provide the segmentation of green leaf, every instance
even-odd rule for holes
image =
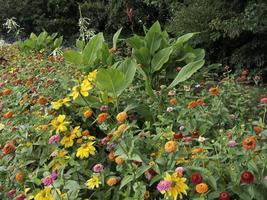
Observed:
[[[170,56],[173,51],[173,48],[172,47],[169,47],[165,48],[161,50],[154,55],[151,63],[152,71],[153,72],[157,71],[162,68],[163,65],[167,62],[168,62]]]
[[[138,63],[142,64],[145,68],[144,71],[145,69],[145,71],[149,69],[147,69],[150,65],[151,56],[149,52],[149,49],[145,47],[143,47],[141,48],[133,51],[133,54],[135,58],[136,58]]]
[[[175,86],[179,83],[184,81],[188,79],[199,69],[204,65],[205,61],[204,60],[201,60],[197,61],[190,63],[183,67],[171,84],[167,87],[170,88],[171,88]]]
[[[83,63],[88,66],[91,67],[94,63],[97,58],[98,51],[102,48],[104,40],[103,34],[101,33],[100,33],[96,35],[88,42],[83,51]]]
[[[82,40],[77,39],[76,42],[76,48],[78,48],[81,52],[84,48],[85,44],[86,43]]]
[[[125,79],[125,86],[124,84],[125,89],[131,84],[134,78],[136,72],[137,66],[136,61],[135,63],[132,59],[128,58],[130,59],[127,59],[120,64],[117,69],[118,69],[122,72],[124,73],[126,81]]]
[[[62,36],[60,37],[56,39],[55,39],[54,43],[54,47],[55,49],[60,47],[61,46],[63,41],[63,37]]]
[[[147,45],[148,48],[150,52],[150,54],[154,54],[158,49],[160,46],[162,38],[161,35],[161,28],[159,23],[157,20],[148,31],[146,34],[145,38]]]
[[[213,189],[214,190],[216,191],[217,189],[217,182],[215,178],[213,177],[215,176],[209,176],[209,179],[208,177],[207,181],[209,184]]]
[[[182,36],[177,39],[174,45],[177,47],[181,46],[182,45],[190,39],[195,35],[199,33],[197,32],[193,33],[189,33]]]
[[[141,49],[139,48],[144,47],[145,43],[143,37],[141,36],[135,35],[131,37],[126,40],[128,45],[133,48],[136,49]]]
[[[120,189],[122,188],[129,183],[134,179],[134,175],[127,175],[124,177],[123,178],[121,182]]]
[[[152,167],[149,165],[145,165],[141,167],[139,167],[136,171],[136,178],[138,178],[146,172],[144,171],[146,171]]]
[[[113,38],[113,47],[115,50],[117,46],[117,42],[122,29],[121,27],[114,35]]]
[[[72,50],[68,50],[64,51],[63,55],[65,60],[75,65],[81,65],[79,66],[83,65],[83,61],[82,54],[79,52]]]
[[[112,94],[117,97],[117,95],[118,97],[121,93],[125,88],[124,84],[125,84],[126,81],[125,76],[120,70],[111,68],[109,69],[100,69],[97,74],[96,81],[96,85],[100,90],[105,91]]]

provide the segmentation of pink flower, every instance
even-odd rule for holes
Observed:
[[[185,137],[181,140],[184,142],[188,142],[192,141],[192,137],[188,136],[189,137]]]
[[[228,144],[229,147],[235,147],[237,144],[235,140],[230,140]]]
[[[267,104],[267,97],[262,97],[264,98],[261,98],[260,102],[266,104]]]
[[[107,105],[103,105],[100,107],[100,111],[103,112],[104,112],[108,111],[109,107]]]
[[[168,107],[166,111],[168,112],[172,112],[173,111],[173,107]]]
[[[176,93],[175,90],[171,90],[168,92],[168,96],[175,96]]]
[[[97,173],[103,172],[104,168],[105,167],[101,164],[96,164],[97,165],[94,165],[93,170],[96,174]]]
[[[56,134],[58,135],[54,135],[49,138],[49,144],[53,144],[59,141],[60,139],[60,135]]]
[[[26,196],[23,194],[21,194],[17,196],[15,200],[22,200],[26,199]]]
[[[157,186],[157,189],[159,192],[163,192],[169,189],[171,185],[171,182],[166,180],[163,180],[159,182]]]
[[[16,192],[16,189],[14,189],[10,190],[10,191],[6,193],[8,197],[12,197]]]
[[[185,170],[185,168],[183,167],[177,167],[175,170],[175,172],[178,172],[183,174],[183,173]]]
[[[51,173],[52,174],[42,179],[42,182],[44,186],[49,186],[53,184],[56,179],[58,175],[56,171],[54,171]]]

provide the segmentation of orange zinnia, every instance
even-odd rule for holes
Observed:
[[[218,92],[219,91],[217,87],[213,87],[209,89],[209,92],[211,96],[217,96]]]
[[[250,137],[244,139],[242,143],[243,147],[247,150],[251,150],[255,149],[256,145],[256,138],[254,136],[250,136]]]
[[[40,96],[38,100],[38,102],[40,105],[44,105],[47,104],[48,100],[43,96]]]
[[[108,113],[102,113],[98,115],[97,120],[98,123],[102,123],[106,121],[109,115]]]
[[[6,155],[10,154],[15,151],[15,147],[13,143],[9,142],[8,143],[7,142],[2,150],[3,154]]]
[[[22,182],[24,179],[24,173],[22,171],[18,171],[16,174],[15,178],[17,182]]]
[[[13,112],[10,111],[6,113],[2,116],[7,119],[8,119],[12,117],[13,116]]]
[[[197,106],[197,102],[196,101],[192,101],[188,103],[187,108],[192,109],[190,108],[195,108]]]
[[[263,131],[263,128],[262,128],[258,126],[257,126],[253,128],[256,134],[258,134]]]
[[[2,92],[4,93],[2,94],[6,96],[11,94],[12,92],[12,90],[10,89],[6,89]]]
[[[205,183],[199,183],[201,184],[197,184],[196,187],[196,192],[202,194],[202,193],[206,193],[208,190],[209,189],[207,184]]]

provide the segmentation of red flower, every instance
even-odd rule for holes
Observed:
[[[178,132],[173,135],[173,139],[177,139],[175,140],[182,139],[183,138],[183,134],[179,132]]]
[[[201,174],[197,172],[198,173],[194,173],[191,175],[191,179],[192,183],[196,185],[202,182],[202,178]]]
[[[219,198],[219,200],[230,200],[230,195],[226,192],[221,192]]]
[[[241,182],[244,183],[249,184],[253,182],[254,181],[254,177],[252,173],[248,171],[244,171],[241,175]]]

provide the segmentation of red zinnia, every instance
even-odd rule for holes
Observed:
[[[254,178],[253,174],[252,173],[248,171],[244,171],[241,175],[241,182],[244,183],[249,184],[253,182]]]
[[[192,183],[196,185],[202,182],[202,178],[201,174],[197,172],[198,173],[194,173],[191,175],[191,179]]]
[[[230,195],[226,192],[221,192],[219,198],[219,200],[230,200]]]
[[[261,98],[260,102],[263,103],[267,103],[267,97],[262,97],[264,98]]]

